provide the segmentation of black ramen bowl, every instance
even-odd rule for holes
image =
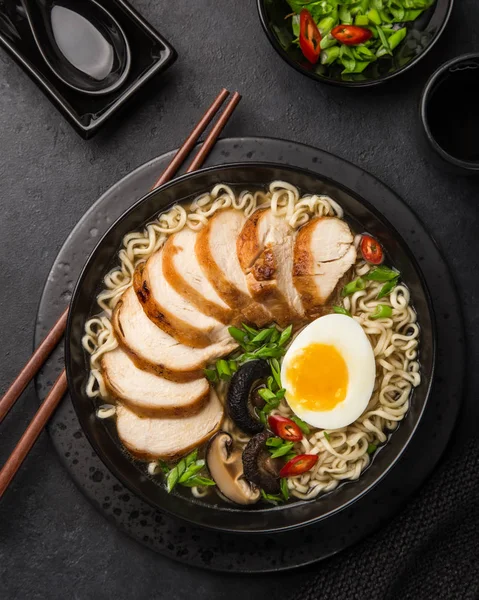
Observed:
[[[311,65],[304,57],[298,46],[292,43],[294,38],[291,28],[291,19],[284,19],[293,12],[287,0],[256,0],[262,25],[272,45],[282,58],[291,66],[303,74],[317,81],[334,85],[346,87],[367,87],[383,83],[410,69],[429,52],[436,43],[443,32],[449,20],[454,0],[436,0],[435,4],[421,15],[416,21],[408,24],[408,32],[406,38],[394,52],[392,56],[385,56],[368,66],[364,73],[348,75],[348,80],[341,75],[342,68],[336,66]]]
[[[72,401],[82,427],[94,448],[111,472],[133,492],[153,506],[197,525],[227,532],[269,533],[283,531],[313,523],[344,509],[377,485],[398,460],[415,432],[427,404],[434,371],[436,340],[435,325],[430,296],[418,265],[411,251],[395,229],[366,199],[358,196],[339,183],[304,170],[267,163],[248,163],[209,168],[179,178],[150,193],[135,204],[111,227],[94,250],[82,271],[72,298],[67,329],[65,360]],[[90,364],[81,342],[86,320],[98,311],[95,299],[101,288],[104,275],[115,265],[123,237],[128,232],[138,230],[175,202],[191,199],[220,183],[227,183],[240,189],[263,187],[277,179],[286,180],[304,191],[332,196],[345,209],[345,217],[356,231],[368,231],[380,239],[392,262],[400,271],[411,292],[421,329],[420,355],[422,378],[420,386],[414,390],[410,410],[384,447],[376,453],[372,462],[357,481],[344,483],[335,490],[316,499],[276,507],[254,506],[245,508],[235,507],[220,501],[213,503],[197,499],[181,491],[168,494],[160,478],[148,476],[145,463],[134,460],[122,446],[117,437],[115,423],[111,420],[100,420],[96,417],[94,401],[85,394]]]

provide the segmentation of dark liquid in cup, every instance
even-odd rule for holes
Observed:
[[[450,155],[458,159],[470,162],[479,162],[479,68],[456,68],[449,72],[437,86],[430,100],[427,114],[431,134],[439,145]]]

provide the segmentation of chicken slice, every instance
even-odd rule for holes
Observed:
[[[179,417],[194,414],[200,411],[208,399],[210,388],[208,381],[204,378],[182,383],[174,382],[138,368],[123,350],[118,348],[103,355],[101,363],[103,376],[107,387],[113,396],[143,415],[156,416],[174,416]]]
[[[197,238],[197,233],[186,227],[169,238],[163,249],[163,271],[166,279],[172,288],[204,314],[212,317],[225,324],[231,324],[233,311],[220,297],[210,282],[199,263],[195,249]]]
[[[224,414],[223,407],[215,392],[211,389],[209,399],[201,411],[194,415],[181,418],[142,418],[127,407],[120,404],[117,408],[117,429],[120,440],[132,454],[139,458],[148,459],[173,459],[178,458],[210,439],[221,426]]]
[[[208,224],[197,234],[195,250],[198,261],[203,271],[216,292],[228,306],[240,312],[243,319],[260,327],[273,321],[273,317],[264,306],[253,300],[249,291],[246,279],[235,251],[234,244],[245,223],[246,219],[242,211],[233,209],[220,210],[208,220]]]
[[[300,297],[293,284],[292,274],[293,270],[294,238],[294,232],[284,218],[274,216],[270,208],[258,209],[248,218],[237,239],[237,255],[241,266],[245,274],[249,290],[254,299],[263,303],[273,316],[275,321],[282,327],[302,320],[304,313]]]
[[[154,324],[146,315],[132,287],[125,292],[115,308],[112,319],[116,337],[123,350],[128,353],[130,357],[139,368],[151,371],[173,381],[189,381],[203,376],[203,369],[210,363],[223,356],[230,354],[237,346],[236,342],[230,337],[218,343],[202,348],[194,348],[181,344]]]
[[[147,316],[160,328],[179,342],[188,346],[199,348],[204,348],[212,344],[222,344],[231,341],[227,327],[215,319],[200,312],[196,307],[180,294],[169,284],[164,275],[163,262],[163,248],[151,256],[145,264],[139,266],[135,272],[133,280],[134,289]]]
[[[295,287],[299,293],[308,318],[315,318],[323,314],[325,304],[336,289],[340,280],[356,262],[357,255],[352,232],[346,222],[335,217],[319,217],[311,220],[299,230],[295,241],[293,279]]]

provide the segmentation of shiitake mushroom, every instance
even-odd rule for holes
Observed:
[[[209,471],[215,482],[220,493],[227,499],[237,504],[246,505],[257,503],[260,498],[260,490],[249,480],[244,476],[241,450],[234,450],[234,443],[231,435],[223,431],[219,431],[211,440],[208,446],[206,456],[206,460]]]
[[[258,382],[272,374],[270,367],[266,361],[262,360],[253,360],[247,362],[238,369],[234,374],[231,380],[227,396],[227,405],[229,415],[235,424],[243,431],[247,433],[254,434],[260,433],[264,430],[264,426],[254,415],[252,397],[252,393],[255,394],[258,387]]]
[[[280,458],[273,459],[266,445],[266,440],[274,435],[268,431],[264,431],[251,438],[243,451],[242,455],[244,476],[251,482],[262,489],[269,494],[276,494],[280,492],[280,483],[279,472],[283,465],[284,460]]]

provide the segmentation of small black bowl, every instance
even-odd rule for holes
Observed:
[[[420,117],[424,144],[429,151],[431,162],[437,166],[458,174],[469,175],[479,175],[479,146],[477,134],[479,127],[479,114],[477,110],[479,91],[479,53],[470,53],[451,60],[440,67],[429,79],[422,93],[420,101]],[[451,104],[451,98],[459,100],[456,109]]]
[[[70,306],[65,345],[65,364],[72,401],[82,427],[94,449],[110,471],[134,493],[155,507],[197,525],[225,532],[242,533],[275,533],[307,525],[327,518],[357,501],[377,485],[394,466],[408,445],[418,426],[428,402],[434,371],[436,347],[436,327],[431,298],[414,254],[397,231],[367,200],[338,182],[305,170],[272,163],[239,163],[204,169],[181,177],[151,192],[125,212],[109,229],[90,256],[78,280]],[[147,475],[145,465],[133,459],[119,443],[114,422],[108,420],[102,421],[95,416],[95,403],[86,393],[89,365],[81,341],[86,320],[98,310],[95,300],[105,275],[117,262],[117,254],[125,234],[140,229],[161,211],[181,200],[188,201],[219,183],[227,183],[240,189],[262,187],[277,179],[288,181],[302,190],[334,197],[345,210],[346,217],[358,231],[367,230],[380,239],[393,263],[400,270],[403,279],[410,289],[421,330],[420,354],[422,378],[419,388],[415,388],[408,413],[388,442],[375,456],[371,464],[357,481],[344,483],[335,490],[312,501],[299,501],[293,504],[269,508],[259,505],[244,508],[229,506],[224,503],[210,503],[184,495],[181,491],[168,494],[162,482]]]
[[[354,75],[354,79],[348,80],[343,79],[340,69],[336,69],[319,65],[311,65],[303,56],[299,48],[292,44],[293,36],[289,19],[285,20],[286,16],[292,13],[292,9],[286,0],[257,0],[257,4],[261,23],[273,47],[286,62],[301,73],[317,81],[334,85],[346,87],[369,87],[383,83],[410,69],[429,52],[436,43],[443,32],[449,20],[453,6],[454,0],[436,0],[435,4],[415,21],[408,26],[409,30],[405,39],[391,56],[383,57],[369,66],[363,73]]]

